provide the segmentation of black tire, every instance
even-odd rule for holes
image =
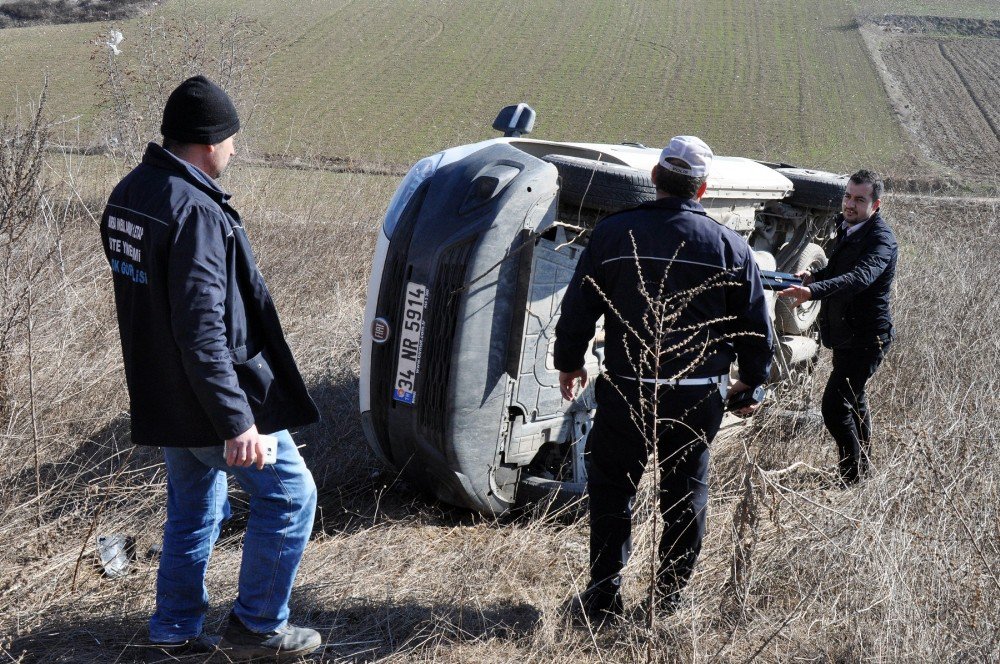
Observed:
[[[543,156],[543,160],[555,165],[561,178],[560,197],[561,204],[607,213],[620,211],[655,199],[656,191],[649,172],[627,166],[602,162],[591,159],[552,154]]]
[[[821,305],[821,301],[809,301],[794,309],[790,308],[783,298],[777,298],[775,309],[775,317],[776,327],[785,334],[800,335],[808,333],[818,317]],[[790,272],[795,273],[807,270],[814,271],[827,265],[827,257],[822,247],[814,243],[809,243],[803,248]]]
[[[794,190],[786,202],[797,206],[830,211],[839,211],[849,178],[845,175],[839,175],[827,172],[796,168],[776,168],[776,170],[793,182]]]

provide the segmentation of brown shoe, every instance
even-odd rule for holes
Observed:
[[[277,630],[267,633],[259,633],[249,630],[235,615],[230,614],[228,623],[218,647],[224,655],[234,660],[243,659],[266,659],[272,662],[286,662],[307,655],[315,651],[322,643],[321,635],[315,630],[308,628],[295,626],[289,623]]]

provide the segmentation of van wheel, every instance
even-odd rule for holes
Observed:
[[[785,202],[802,207],[832,211],[840,211],[849,176],[839,175],[827,172],[796,168],[776,168],[776,170],[793,182],[794,190]]]
[[[821,302],[810,300],[795,308],[789,307],[785,298],[776,298],[775,313],[776,327],[785,334],[801,335],[807,333],[814,324],[819,314]],[[814,271],[827,265],[827,258],[822,247],[814,243],[809,243],[804,248],[790,271],[796,273],[807,270]]]
[[[623,165],[602,162],[593,159],[551,154],[541,158],[555,165],[561,178],[560,199],[563,204],[608,213],[620,211],[655,199],[656,191],[649,172]]]

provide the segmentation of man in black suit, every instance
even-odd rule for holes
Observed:
[[[838,444],[840,476],[846,486],[857,482],[868,472],[871,429],[871,420],[865,392],[866,384],[882,361],[894,335],[890,309],[890,292],[897,262],[898,250],[895,236],[879,213],[883,184],[878,175],[868,170],[861,170],[850,177],[843,200],[839,232],[826,266],[813,273],[801,272],[802,284],[781,291],[779,295],[788,298],[790,306],[795,307],[808,300],[819,300],[824,302],[818,318],[822,343],[833,350],[833,370],[823,395],[822,410],[825,424]]]

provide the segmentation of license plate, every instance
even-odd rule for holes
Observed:
[[[415,404],[415,385],[416,377],[419,372],[424,330],[424,312],[429,292],[425,286],[410,281],[406,286],[403,314],[400,327],[400,341],[396,375],[392,396],[394,400],[409,404]]]

